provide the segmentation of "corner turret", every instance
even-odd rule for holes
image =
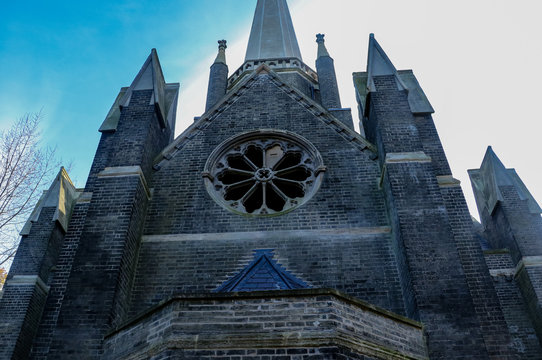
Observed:
[[[228,67],[226,63],[226,58],[225,51],[227,47],[226,39],[218,41],[219,47],[217,56],[213,64],[210,69],[210,74],[208,86],[208,90],[205,111],[207,111],[213,107],[226,93],[228,80]]]
[[[333,57],[332,59],[325,46],[324,34],[318,34],[316,35],[318,46],[318,56],[316,62],[316,66],[320,87],[321,101],[323,106],[327,109],[338,109],[342,108],[339,93]]]

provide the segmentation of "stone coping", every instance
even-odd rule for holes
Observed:
[[[105,359],[143,359],[161,354],[165,351],[203,350],[301,348],[320,348],[330,346],[343,346],[356,353],[366,355],[376,359],[428,359],[422,324],[347,295],[333,289],[301,289],[299,290],[251,292],[243,293],[210,293],[174,296],[114,329],[105,336],[104,342]]]
[[[115,328],[110,330],[104,337],[107,338],[122,330],[127,328],[137,323],[144,318],[175,301],[195,302],[203,300],[214,300],[218,301],[222,300],[241,299],[269,299],[274,298],[297,297],[315,296],[330,295],[346,302],[396,321],[403,323],[422,330],[424,325],[419,322],[395,313],[348,295],[338,290],[329,288],[311,288],[309,289],[283,290],[271,291],[238,292],[234,293],[208,293],[186,294],[180,294],[163,301],[140,314],[128,320]]]

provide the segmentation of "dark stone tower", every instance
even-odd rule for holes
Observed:
[[[258,0],[244,63],[228,77],[224,40],[211,68],[205,113],[174,140],[173,135],[179,84],[166,84],[154,49],[129,88],[122,88],[100,130],[102,134],[84,191],[75,190],[63,170],[37,207],[26,228],[0,304],[0,311],[9,317],[0,319],[0,357],[8,359],[221,359],[228,360],[525,359],[540,359],[540,258],[542,254],[540,209],[514,172],[506,169],[490,151],[480,169],[471,173],[483,223],[474,227],[458,181],[452,175],[432,118],[434,111],[412,71],[397,71],[374,37],[370,37],[367,71],[353,74],[362,127],[361,134],[354,130],[350,109],[341,108],[334,63],[318,34],[317,72],[303,63],[286,0]]]

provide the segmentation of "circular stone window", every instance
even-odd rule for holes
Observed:
[[[214,150],[206,163],[203,175],[208,192],[219,204],[235,213],[256,216],[271,216],[285,213],[294,209],[309,200],[319,188],[325,168],[320,155],[314,146],[305,139],[291,132],[272,130],[260,130],[253,132],[245,133],[225,141]]]

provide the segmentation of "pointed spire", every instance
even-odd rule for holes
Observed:
[[[527,200],[527,204],[531,213],[540,214],[542,210],[523,182],[514,169],[507,169],[489,145],[479,170],[469,170],[469,174],[475,195],[477,204],[480,209],[485,207],[491,215],[499,201],[505,201],[501,191],[500,186],[513,186],[516,190],[521,200]]]
[[[218,54],[212,66],[211,66],[208,86],[208,90],[205,110],[206,112],[212,108],[226,93],[227,89],[228,75],[228,67],[226,63],[226,58],[225,51],[227,47],[227,40],[218,40],[219,47]]]
[[[490,172],[494,178],[496,185],[501,186],[514,185],[513,181],[508,171],[504,165],[498,157],[493,150],[491,146],[488,146],[487,150],[482,163],[481,169],[484,168]]]
[[[321,102],[324,107],[329,110],[337,110],[342,108],[338,87],[334,64],[334,60],[330,56],[325,46],[324,34],[318,34],[316,35],[318,46],[318,56],[316,60],[316,70],[317,68],[319,86],[321,97]],[[351,119],[347,117],[340,120],[353,130],[353,124]]]
[[[227,41],[225,40],[218,40],[219,48],[217,56],[214,62],[215,64],[218,63],[227,64],[226,61],[226,56],[225,51],[227,48]]]
[[[20,235],[29,235],[33,223],[38,221],[40,215],[43,208],[48,207],[55,207],[56,210],[51,221],[58,221],[62,227],[66,232],[71,215],[75,203],[80,194],[73,184],[64,167],[61,168],[48,190],[43,193],[26,223],[20,233]]]
[[[294,58],[302,59],[293,25],[286,0],[258,0],[248,44],[245,61],[269,59]]]
[[[122,88],[106,118],[99,130],[102,132],[115,131],[117,127],[120,116],[120,110],[129,105],[133,92],[139,90],[153,90],[153,94],[151,98],[150,104],[155,106],[159,120],[163,127],[169,126],[174,127],[179,86],[179,83],[166,84],[157,53],[156,49],[153,49],[129,88]]]
[[[369,91],[376,91],[374,83],[374,76],[380,76],[393,75],[396,79],[398,90],[403,90],[407,89],[402,80],[401,80],[395,67],[389,58],[375,38],[374,34],[370,33],[367,67],[368,79],[368,85]]]
[[[318,47],[317,58],[323,57],[326,56],[330,56],[325,46],[325,41],[324,39],[325,35],[323,34],[317,34],[316,37],[317,38],[316,42],[318,43]]]

